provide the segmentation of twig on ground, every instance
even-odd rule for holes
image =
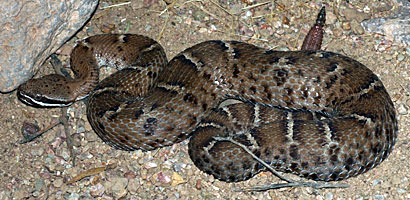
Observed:
[[[70,154],[71,159],[72,157],[72,165],[75,166],[76,164],[76,156],[73,147],[73,141],[68,122],[68,118],[67,107],[62,107],[61,109],[61,113],[60,120],[63,125],[66,136],[66,137],[67,149],[68,147]]]
[[[72,135],[71,135],[69,126],[68,122],[68,118],[67,107],[62,107],[61,110],[61,114],[59,120],[62,125],[63,125],[66,136],[66,140],[67,146],[69,150],[71,159],[72,159],[72,165],[75,166],[76,156],[74,152],[73,145]],[[64,72],[63,66],[61,62],[54,53],[51,57],[50,62],[54,69],[56,73],[65,76],[69,76],[68,73]]]
[[[86,177],[87,177],[91,176],[96,175],[104,171],[110,170],[116,168],[116,164],[114,163],[110,164],[108,164],[102,167],[92,168],[85,171],[71,178],[66,184],[69,185],[81,180],[82,179]]]
[[[30,142],[37,138],[41,136],[45,133],[47,132],[58,125],[61,124],[61,121],[57,121],[59,122],[56,122],[43,129],[33,133],[27,133],[26,134],[27,130],[22,130],[23,135],[24,139],[20,141],[19,140],[19,144],[22,144]]]
[[[225,12],[230,15],[232,16],[234,15],[225,8],[219,4],[211,0],[209,1]]]
[[[100,8],[103,9],[101,10],[110,8],[114,7],[118,7],[126,5],[131,4],[131,2],[124,2],[122,3],[111,5],[104,7]]]
[[[193,2],[190,3],[205,13],[217,20],[221,23],[224,24],[227,22],[221,19],[220,18],[209,11]],[[229,26],[231,25],[226,24]],[[228,14],[230,14],[229,11]],[[229,27],[230,29],[232,28],[230,27]]]
[[[288,187],[310,187],[315,189],[332,188],[347,188],[350,186],[347,184],[334,184],[324,183],[304,182],[293,182],[289,183],[273,184],[261,185],[257,185],[249,188],[235,189],[234,191],[238,192],[257,191],[265,191],[273,189],[278,189]]]
[[[276,184],[260,185],[259,185],[249,188],[240,189],[234,190],[239,192],[244,191],[264,191],[272,189],[277,189],[287,187],[309,187],[317,189],[328,188],[346,188],[350,186],[347,184],[332,184],[326,183],[304,182],[299,182],[285,177],[278,172],[269,165],[254,154],[244,145],[236,141],[229,137],[214,137],[215,140],[220,141],[227,141],[239,146],[243,149],[255,159],[268,169],[269,171],[279,178],[287,182],[287,183]]]
[[[168,15],[166,18],[166,20],[163,26],[159,35],[158,36],[157,41],[161,41],[160,40],[162,37],[163,33],[167,26],[169,21],[170,16]]]
[[[265,2],[259,3],[252,5],[242,8],[242,10],[246,10],[258,7],[264,5],[271,3],[271,1],[269,1]]]

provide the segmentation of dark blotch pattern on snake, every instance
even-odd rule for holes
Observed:
[[[215,137],[231,138],[245,145],[256,155],[280,171],[293,173],[310,179],[327,181],[343,179],[363,173],[381,163],[391,152],[397,137],[397,121],[393,104],[380,79],[362,64],[348,57],[336,53],[321,51],[291,51],[285,52],[268,50],[237,41],[205,41],[183,51],[173,58],[169,63],[161,46],[150,38],[137,35],[97,35],[78,43],[72,53],[71,64],[76,77],[71,79],[53,75],[31,80],[19,88],[18,95],[23,102],[36,106],[65,106],[85,97],[92,90],[87,106],[88,120],[101,139],[113,147],[124,150],[151,150],[179,142],[190,136],[189,154],[197,167],[223,181],[238,181],[245,180],[265,169],[241,148],[229,142],[216,141]],[[98,67],[107,64],[122,69],[98,83]]]

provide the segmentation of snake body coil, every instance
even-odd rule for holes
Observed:
[[[150,150],[179,142],[192,135],[189,146],[190,156],[197,167],[221,180],[228,181],[238,181],[245,180],[265,169],[241,148],[229,142],[216,141],[215,137],[231,138],[245,145],[259,157],[280,171],[291,172],[310,179],[327,181],[344,179],[364,172],[376,166],[390,154],[397,137],[397,123],[393,104],[380,79],[361,63],[340,54],[322,51],[293,51],[285,52],[268,50],[244,43],[233,41],[205,41],[185,50],[173,58],[169,63],[161,46],[147,37],[135,35],[100,35],[91,37],[79,43],[72,52],[71,64],[76,77],[71,79],[56,75],[49,75],[39,79],[34,79],[19,87],[18,96],[25,103],[36,106],[65,106],[85,97],[93,90],[88,100],[87,109],[88,120],[97,134],[108,144],[118,149],[129,150],[141,149]],[[122,69],[98,83],[98,67],[108,65]]]

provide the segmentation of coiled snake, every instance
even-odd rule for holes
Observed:
[[[18,88],[19,99],[32,106],[66,106],[90,94],[87,105],[88,120],[101,139],[113,147],[124,150],[150,150],[179,142],[190,136],[189,154],[197,167],[221,180],[230,182],[245,180],[265,169],[241,148],[231,143],[214,140],[216,136],[231,138],[245,145],[255,154],[279,171],[291,172],[310,179],[327,181],[343,179],[363,173],[381,163],[391,152],[397,136],[397,123],[393,104],[380,79],[362,64],[346,56],[326,51],[276,51],[260,48],[250,44],[234,41],[205,41],[181,52],[168,63],[163,48],[152,39],[138,35],[113,35],[92,36],[78,43],[71,55],[71,66],[76,78],[71,79],[57,75],[48,75],[38,79],[32,79]],[[98,83],[99,66],[108,65],[122,69]]]

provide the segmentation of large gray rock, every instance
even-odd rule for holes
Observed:
[[[367,32],[373,32],[385,35],[388,40],[390,40],[403,43],[410,46],[410,2],[407,0],[397,0],[399,7],[395,11],[390,17],[382,18],[378,18],[367,20],[362,22],[362,25]]]
[[[98,0],[0,0],[0,92],[8,92],[14,90],[19,85],[31,78],[38,68],[46,59],[50,54],[54,52],[85,24],[98,5]]]

